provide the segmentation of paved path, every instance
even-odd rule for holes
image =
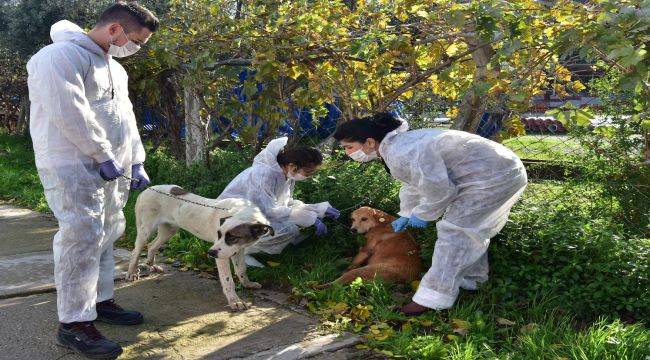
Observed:
[[[98,323],[98,327],[107,337],[120,343],[125,350],[120,359],[276,359],[288,360],[312,357],[316,359],[341,359],[376,358],[370,354],[357,352],[352,346],[360,341],[354,336],[319,333],[316,319],[287,306],[284,294],[263,290],[250,291],[238,290],[241,296],[254,305],[247,312],[230,312],[217,278],[200,276],[192,272],[172,272],[147,277],[134,283],[116,282],[116,300],[125,307],[142,311],[145,317],[145,323],[137,326],[115,326]],[[53,291],[51,250],[51,239],[56,230],[56,220],[50,216],[12,207],[0,202],[0,359],[82,359],[69,351],[56,347],[53,340],[57,325],[56,310],[56,295]],[[129,255],[123,249],[115,253],[124,258]]]
[[[34,212],[30,210],[15,207],[7,203],[0,202],[0,299],[7,298],[18,295],[25,295],[54,290],[52,247],[52,238],[58,229],[56,219],[51,215]],[[126,264],[129,254],[127,250],[117,249],[115,253],[116,257],[116,278],[123,277]]]

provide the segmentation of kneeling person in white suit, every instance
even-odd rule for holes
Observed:
[[[253,166],[243,171],[229,183],[218,199],[233,198],[245,198],[256,204],[271,222],[275,235],[261,239],[255,244],[247,248],[246,264],[250,266],[264,266],[249,254],[259,253],[278,254],[290,243],[296,244],[304,239],[299,232],[301,227],[315,226],[316,230],[316,236],[327,235],[328,229],[321,219],[325,217],[337,219],[340,213],[327,202],[315,204],[306,204],[293,198],[295,181],[301,181],[313,175],[321,165],[323,158],[321,153],[317,149],[306,147],[287,147],[288,138],[283,137],[271,141],[254,159]]]

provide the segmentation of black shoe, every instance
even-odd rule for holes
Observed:
[[[143,323],[143,315],[136,311],[129,311],[125,310],[115,303],[114,299],[110,299],[96,304],[97,318],[96,320],[115,325],[135,325]]]
[[[56,341],[59,346],[70,349],[79,354],[92,359],[115,359],[123,352],[122,347],[118,344],[107,339],[97,330],[92,322],[75,322],[77,323],[61,324],[59,327]]]

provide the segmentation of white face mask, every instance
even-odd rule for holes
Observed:
[[[369,162],[377,158],[378,156],[376,151],[374,149],[370,154],[366,154],[363,150],[364,149],[360,149],[348,155],[355,161],[365,163],[365,162]]]
[[[302,174],[298,172],[294,173],[296,174],[288,174],[288,178],[297,181],[302,181],[308,178]]]
[[[114,57],[121,58],[129,56],[134,54],[142,48],[137,44],[130,40],[129,41],[128,37],[124,31],[123,27],[121,29],[128,41],[122,46],[118,46],[114,44],[110,44],[109,51],[108,49],[108,54]]]

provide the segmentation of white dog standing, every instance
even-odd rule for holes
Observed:
[[[203,240],[214,243],[207,254],[215,258],[221,284],[230,307],[234,310],[244,310],[248,307],[236,294],[229,261],[232,259],[236,275],[244,287],[258,289],[261,285],[248,279],[244,259],[244,249],[265,235],[273,235],[273,230],[263,213],[250,201],[242,199],[228,199],[218,200],[205,198],[188,192],[175,185],[160,185],[149,188],[138,196],[135,208],[137,231],[137,238],[132,252],[127,276],[127,280],[133,281],[139,278],[138,257],[152,235],[157,229],[157,235],[154,241],[148,245],[147,264],[153,272],[163,270],[154,264],[157,250],[174,235],[180,227]]]

